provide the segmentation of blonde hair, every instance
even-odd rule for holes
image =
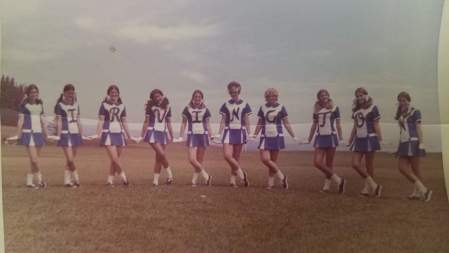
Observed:
[[[265,91],[264,96],[266,100],[267,98],[267,97],[275,95],[273,96],[279,96],[279,92],[274,88],[269,88]]]
[[[330,93],[325,89],[322,89],[318,91],[316,95],[317,100],[314,105],[314,109],[315,113],[319,112],[322,108],[325,108],[330,109],[334,107],[334,105],[333,101],[330,97]],[[321,93],[327,93],[328,97],[329,95],[328,103],[326,104],[321,103],[320,98]]]

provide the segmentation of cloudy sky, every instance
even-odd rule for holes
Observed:
[[[316,92],[322,88],[328,89],[343,113],[344,120],[349,121],[354,88],[365,86],[380,107],[384,122],[393,122],[396,94],[403,90],[411,92],[414,105],[422,110],[425,122],[430,124],[439,122],[437,96],[437,46],[443,0],[375,0],[284,0],[280,1],[264,0],[242,1],[220,0],[190,0],[80,1],[32,0],[26,1],[2,0],[2,73],[14,77],[21,83],[38,83],[48,112],[52,112],[52,107],[64,84],[71,83],[76,85],[83,117],[95,118],[100,102],[109,83],[117,83],[121,88],[121,95],[128,109],[130,121],[137,122],[143,119],[143,106],[151,89],[161,88],[172,102],[175,121],[179,121],[182,109],[188,101],[193,89],[202,89],[206,95],[206,102],[213,113],[214,121],[218,121],[218,109],[227,97],[225,85],[233,79],[243,84],[243,96],[256,110],[263,101],[263,91],[269,87],[279,88],[281,103],[285,104],[293,123],[309,123]]]

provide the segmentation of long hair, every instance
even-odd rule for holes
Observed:
[[[64,97],[64,93],[71,90],[74,91],[75,91],[75,88],[73,84],[66,84],[63,89],[63,92],[62,92],[57,100],[56,104],[61,103],[59,102],[63,101]],[[77,100],[76,95],[75,94],[74,101],[75,103]]]
[[[110,103],[110,98],[109,94],[114,90],[116,90],[118,92],[119,96],[117,103],[120,104],[122,104],[122,101],[120,95],[120,91],[117,85],[113,84],[109,86],[107,90],[107,95],[103,101],[104,102]]]
[[[196,94],[200,94],[201,98],[204,99],[204,95],[202,91],[197,89],[196,91],[195,89],[191,97],[191,99],[189,105],[189,106],[193,108],[194,106],[193,102],[194,98],[194,97]],[[203,100],[200,106],[200,108],[204,108],[205,106],[204,102]]]
[[[21,105],[28,103],[32,102],[31,101],[29,97],[29,95],[34,88],[39,94],[39,89],[37,85],[35,84],[29,84],[25,89],[25,94],[21,102]],[[36,105],[37,104],[43,104],[43,103],[42,99],[39,98],[35,100]]]
[[[166,109],[168,108],[169,102],[168,98],[164,97],[164,95],[162,91],[158,89],[155,89],[150,92],[150,99],[147,101],[146,108],[147,111],[151,109],[153,106],[157,105],[157,103],[154,98],[156,94],[161,94],[159,95],[163,96],[163,99],[160,105],[161,108],[165,110]]]
[[[368,107],[372,105],[373,103],[372,97],[368,96],[368,93],[366,89],[362,87],[360,87],[356,89],[354,93],[354,94],[356,97],[357,93],[362,93],[365,97],[365,101],[363,104],[359,102],[357,98],[355,97],[353,100],[353,104],[352,111],[355,112],[362,108],[363,107]]]
[[[334,105],[333,101],[330,97],[330,93],[325,89],[322,89],[318,91],[316,95],[317,100],[314,105],[314,111],[315,113],[319,112],[322,108],[325,108],[330,109],[334,107]],[[325,104],[320,101],[320,97],[323,92],[324,94],[324,92],[328,94],[329,98],[327,103]]]
[[[397,120],[401,128],[405,129],[405,125],[404,118],[413,110],[403,111],[401,107],[398,103],[395,118],[395,120]],[[397,99],[399,103],[400,98],[404,98],[409,102],[411,102],[411,98],[409,94],[407,92],[403,91],[398,94]]]

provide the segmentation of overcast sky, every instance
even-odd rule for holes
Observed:
[[[137,122],[143,119],[143,106],[151,89],[159,88],[165,91],[172,104],[175,121],[180,121],[182,108],[187,104],[193,90],[199,88],[205,92],[206,101],[212,112],[214,122],[218,121],[218,109],[227,97],[226,84],[233,79],[243,84],[243,96],[255,110],[263,103],[263,91],[269,87],[279,88],[281,103],[285,104],[292,123],[310,122],[316,92],[322,88],[328,89],[343,113],[344,120],[350,120],[350,111],[354,88],[365,86],[380,108],[384,122],[393,122],[396,94],[403,90],[410,91],[415,107],[421,108],[425,123],[439,123],[437,96],[437,46],[443,0],[375,0],[295,0],[287,1],[257,0],[251,1],[211,0],[178,0],[172,1],[152,0],[118,1],[2,0],[2,73],[14,77],[21,83],[38,83],[49,114],[64,84],[73,83],[76,87],[83,117],[96,118],[99,105],[110,83],[117,83],[121,88],[121,95],[127,107],[130,121]]]

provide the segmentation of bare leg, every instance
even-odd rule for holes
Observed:
[[[352,166],[356,171],[362,178],[366,178],[368,175],[361,167],[361,162],[363,157],[363,153],[355,152],[353,152],[352,159]]]
[[[159,157],[158,158],[159,161],[162,165],[165,168],[169,167],[169,164],[167,158],[166,159],[165,145],[164,145],[157,143],[151,143],[151,145],[153,149]]]
[[[416,176],[411,172],[409,168],[410,166],[410,160],[406,157],[399,157],[398,162],[398,168],[401,174],[405,176],[407,180],[408,180],[412,183],[415,183],[416,179]]]
[[[374,166],[375,152],[369,152],[365,154],[365,158],[366,164],[367,174],[374,178]]]
[[[236,175],[237,175],[236,171],[237,171],[239,167],[239,163],[238,162],[234,157],[234,148],[235,146],[231,144],[223,144],[223,146],[224,158],[231,168],[231,174],[235,176]]]
[[[199,173],[203,169],[201,163],[198,158],[199,149],[196,147],[189,147],[189,160],[190,164],[194,167],[195,172]]]
[[[328,148],[330,149],[326,149],[326,163],[327,167],[332,174],[334,173],[334,156],[335,158],[336,149],[334,148]]]
[[[315,167],[325,174],[326,178],[331,178],[332,174],[332,173],[329,169],[324,163],[324,159],[326,154],[326,150],[320,149],[315,149],[314,158],[314,163]]]

